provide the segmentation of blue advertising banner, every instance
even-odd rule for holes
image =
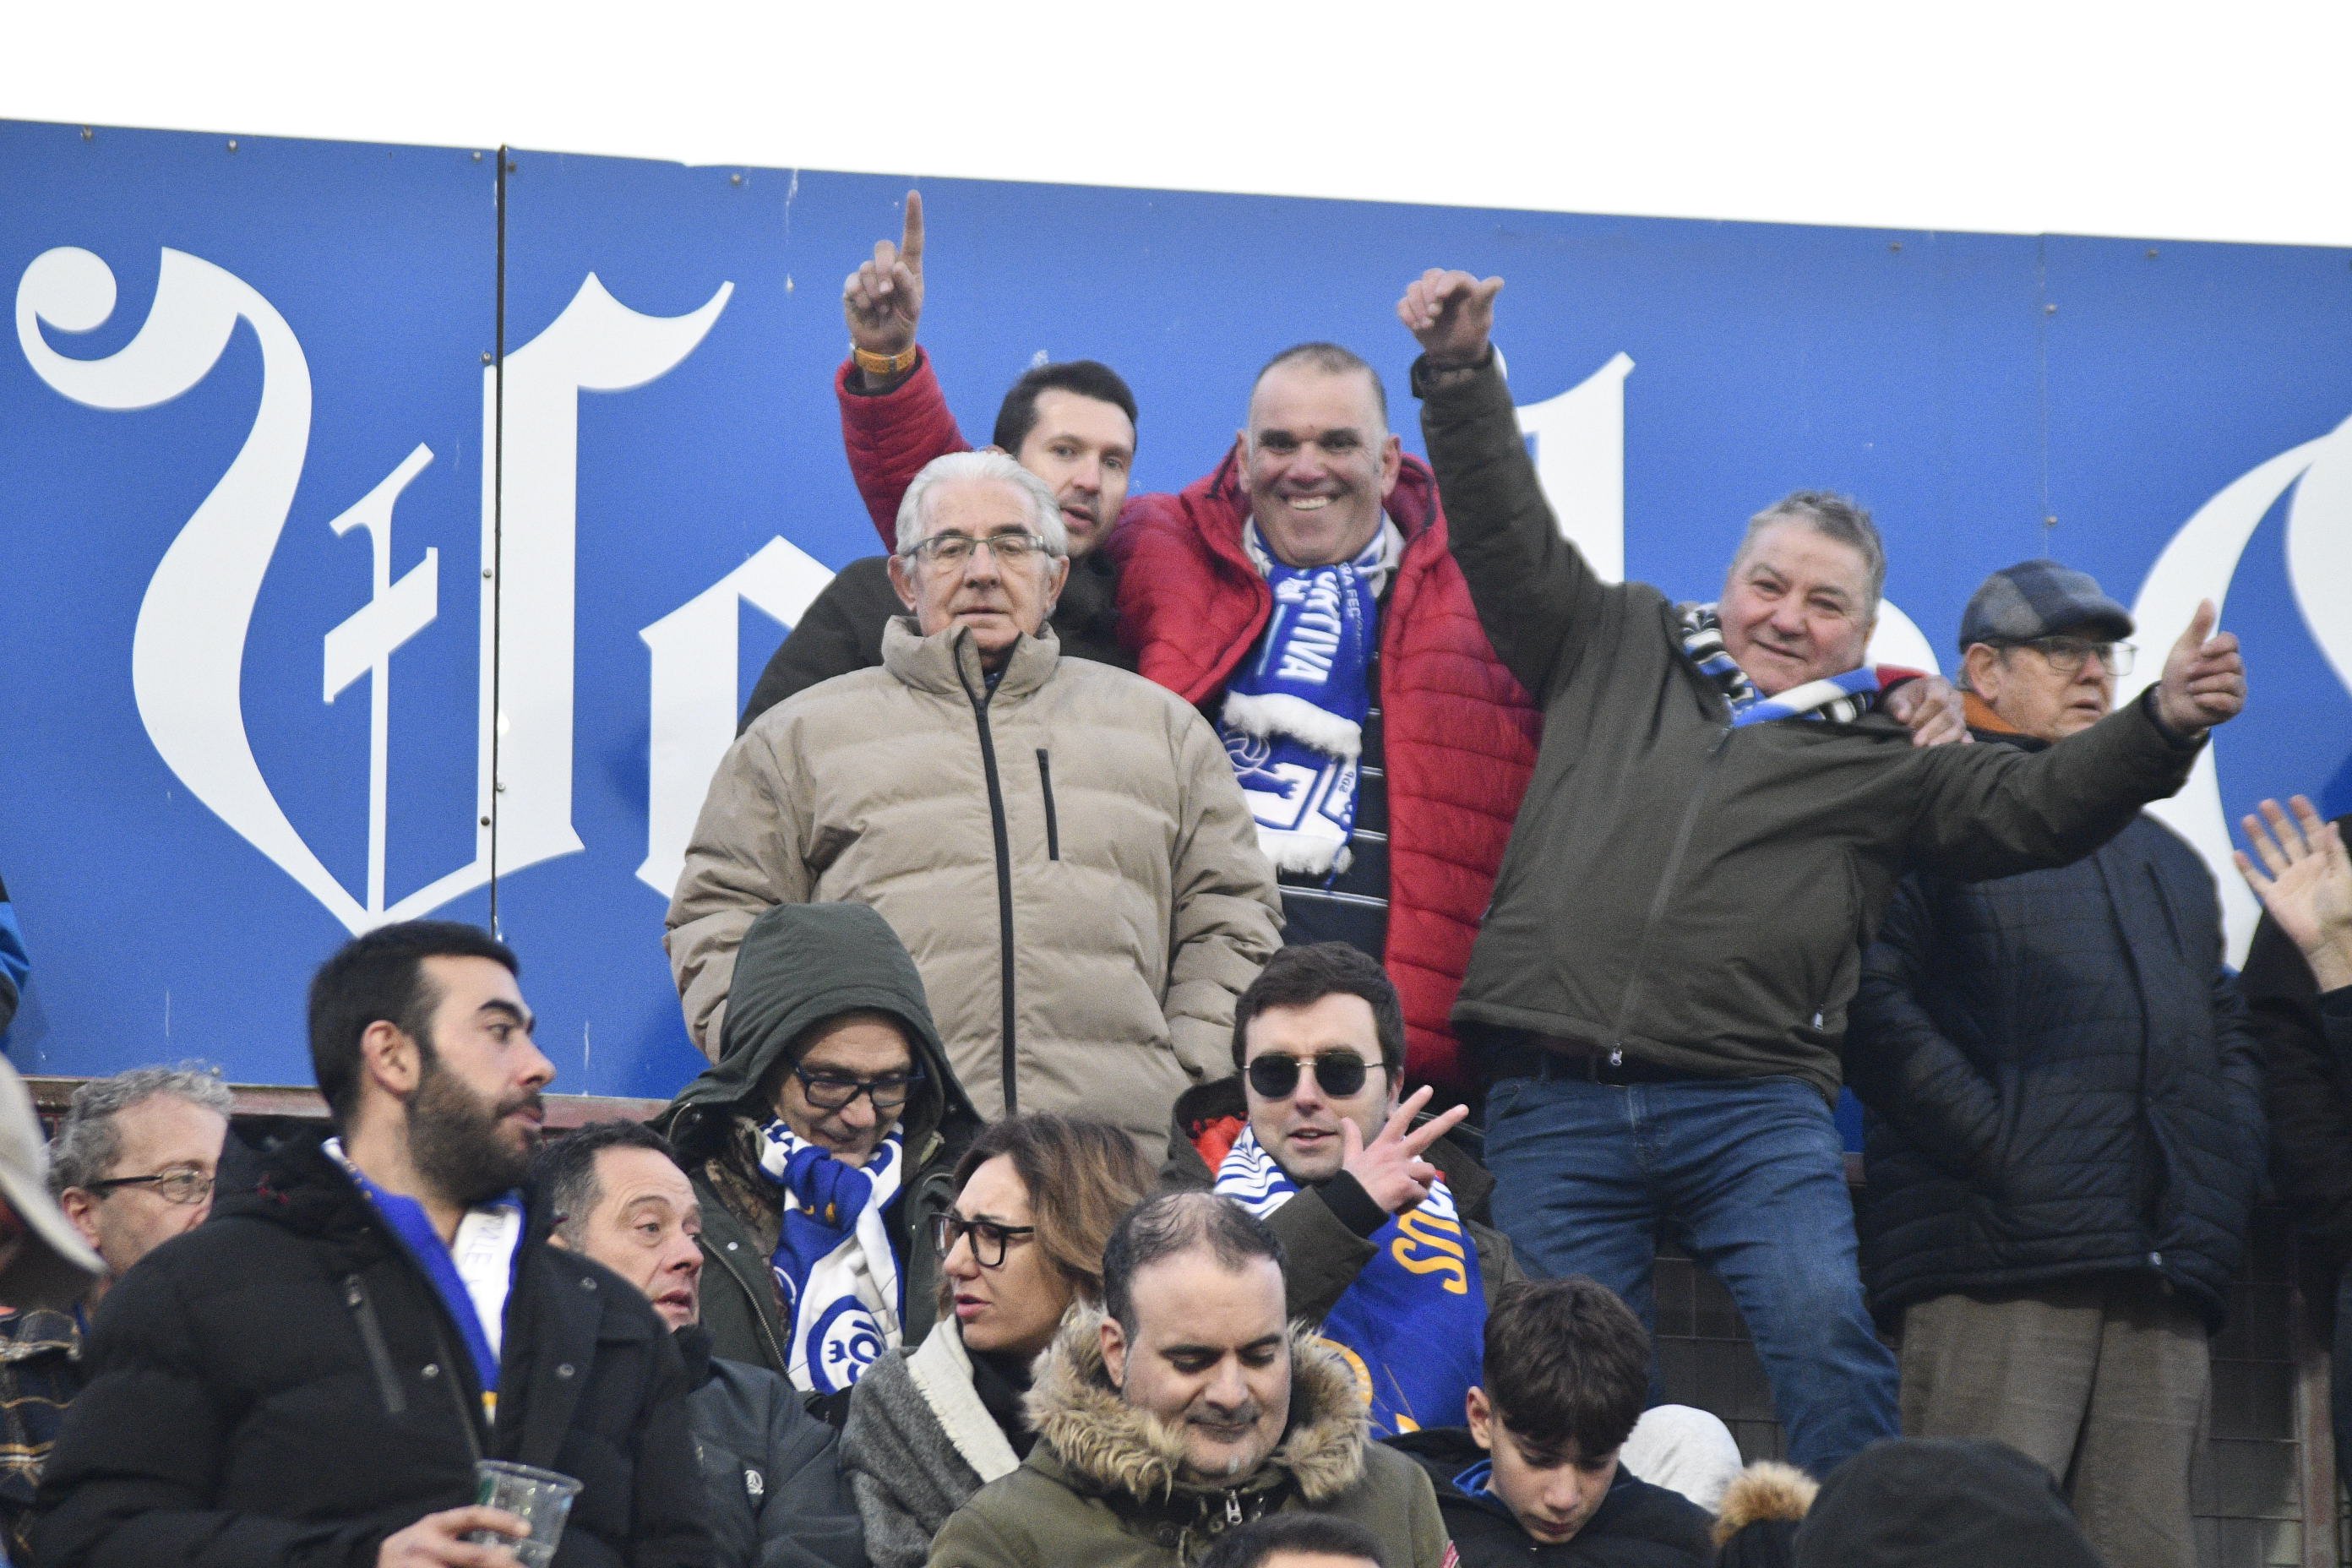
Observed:
[[[697,808],[753,675],[834,568],[878,546],[844,463],[831,377],[845,353],[840,279],[899,225],[903,181],[781,170],[703,168],[539,153],[375,147],[0,123],[0,279],[14,294],[16,342],[1,353],[0,858],[36,965],[8,1051],[31,1069],[80,1073],[196,1055],[247,1080],[307,1082],[300,990],[311,966],[353,930],[417,913],[495,921],[517,948],[562,1090],[667,1097],[695,1068],[660,945],[662,913]],[[1712,598],[1746,517],[1798,486],[1851,490],[1875,510],[1892,556],[1879,656],[1951,669],[1960,607],[1986,572],[2046,552],[2092,572],[2141,614],[2141,681],[2205,595],[2247,641],[2255,700],[2167,815],[2217,866],[2241,943],[2254,912],[2226,863],[2231,820],[2262,795],[2310,792],[2332,813],[2352,809],[2352,264],[2344,251],[1720,224],[975,182],[931,182],[923,340],[969,437],[983,440],[1003,388],[1037,358],[1107,360],[1139,395],[1138,489],[1180,488],[1213,469],[1233,440],[1255,369],[1293,342],[1345,342],[1382,372],[1409,450],[1419,448],[1394,300],[1429,265],[1506,276],[1497,332],[1540,469],[1567,529],[1603,571]]]

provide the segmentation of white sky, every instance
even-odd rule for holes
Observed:
[[[0,10],[0,118],[608,153],[713,163],[1257,192],[1659,216],[2352,245],[2352,0],[2136,1],[1637,0],[1398,5],[1385,1],[841,0],[679,0],[646,5],[352,0],[16,0]]]

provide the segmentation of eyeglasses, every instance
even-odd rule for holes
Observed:
[[[1332,1099],[1347,1099],[1362,1089],[1370,1066],[1353,1051],[1335,1051],[1305,1058],[1280,1053],[1267,1053],[1252,1059],[1245,1071],[1250,1086],[1267,1100],[1286,1100],[1297,1091],[1302,1068],[1311,1068],[1318,1089]]]
[[[959,1237],[969,1237],[974,1263],[988,1269],[1003,1266],[1010,1242],[1034,1236],[1036,1227],[1007,1226],[986,1220],[967,1220],[949,1211],[933,1215],[931,1226],[932,1242],[939,1256],[943,1261],[953,1249]]]
[[[980,539],[949,531],[925,537],[900,552],[928,563],[957,565],[967,560],[978,547],[986,546],[1000,563],[1019,564],[1039,552],[1051,552],[1046,540],[1027,532],[1008,532]]]
[[[2107,674],[2116,677],[2129,675],[2134,664],[2136,646],[2126,642],[2096,642],[2075,637],[2053,637],[2010,643],[2000,646],[2032,647],[2041,654],[2055,672],[2071,676],[2080,672],[2090,657],[2098,656]]]
[[[919,1070],[866,1079],[808,1071],[795,1067],[793,1072],[810,1103],[822,1110],[844,1110],[865,1093],[877,1112],[899,1110],[906,1103],[912,1087],[923,1081],[925,1075]]]
[[[85,1190],[100,1194],[118,1188],[140,1185],[148,1186],[167,1202],[174,1205],[190,1205],[204,1202],[212,1194],[216,1181],[214,1176],[196,1170],[177,1169],[149,1174],[106,1179],[86,1184]]]

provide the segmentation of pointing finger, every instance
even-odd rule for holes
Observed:
[[[2217,618],[2217,614],[2212,601],[2209,598],[2200,602],[2188,627],[2181,636],[2177,646],[2194,651],[2201,648],[2211,633]]]
[[[906,196],[900,251],[908,267],[920,269],[925,237],[922,200],[919,190],[910,190]]]

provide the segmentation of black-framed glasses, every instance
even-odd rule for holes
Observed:
[[[1370,1064],[1352,1051],[1334,1051],[1306,1058],[1271,1051],[1250,1061],[1245,1072],[1250,1085],[1263,1098],[1278,1100],[1290,1097],[1297,1089],[1302,1068],[1311,1069],[1319,1090],[1327,1097],[1345,1100],[1362,1089]]]
[[[996,534],[981,540],[952,531],[925,536],[901,553],[929,563],[957,566],[968,559],[979,546],[985,545],[999,563],[1018,564],[1041,552],[1050,552],[1050,546],[1044,537],[1019,531]]]
[[[2137,649],[2129,642],[2103,642],[2070,637],[2052,637],[2009,643],[2000,646],[2031,647],[2038,651],[2056,672],[2070,676],[2078,674],[2091,657],[2097,656],[2108,676],[2120,677],[2130,674]]]
[[[931,1223],[931,1238],[937,1253],[943,1261],[952,1250],[959,1237],[969,1238],[974,1262],[983,1268],[1002,1267],[1011,1242],[1034,1236],[1036,1227],[1030,1226],[1008,1226],[987,1220],[968,1220],[949,1211],[934,1215]]]
[[[128,1186],[147,1186],[166,1201],[174,1205],[190,1205],[203,1202],[213,1194],[215,1177],[201,1171],[186,1169],[175,1169],[149,1174],[105,1179],[86,1184],[85,1190],[100,1194]]]
[[[877,1112],[897,1110],[904,1107],[913,1086],[923,1081],[925,1076],[919,1069],[866,1079],[794,1068],[793,1073],[810,1104],[823,1110],[845,1110],[861,1094],[866,1095]]]

